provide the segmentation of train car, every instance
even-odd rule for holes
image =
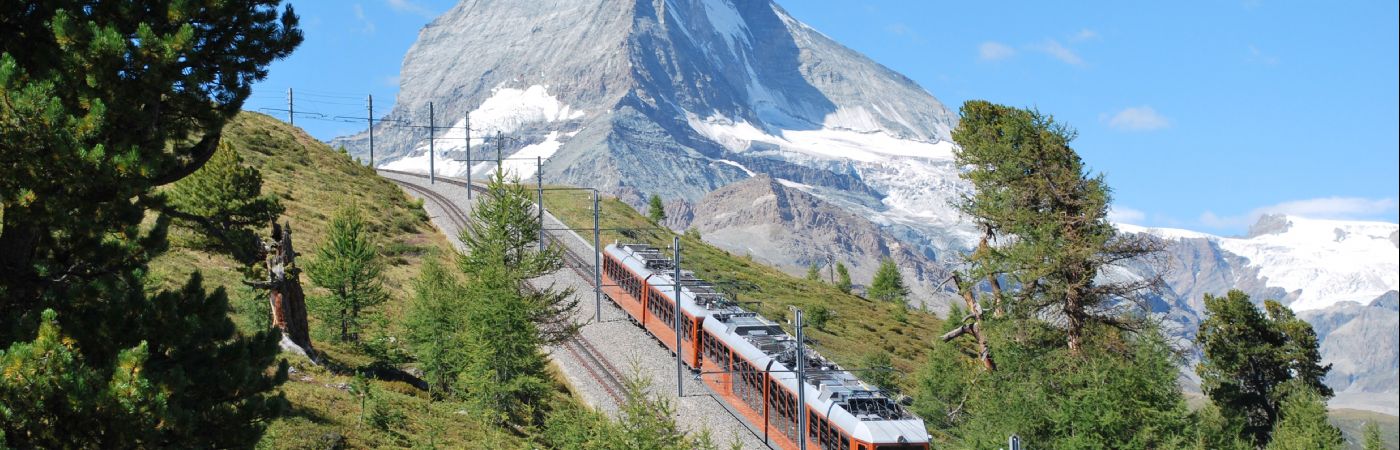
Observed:
[[[737,305],[691,273],[682,271],[679,293],[673,280],[676,266],[657,249],[643,245],[610,245],[605,248],[603,258],[604,290],[630,317],[670,349],[676,352],[673,319],[678,299],[683,320],[681,354],[686,366],[702,373],[701,380],[762,433],[765,441],[784,449],[797,449],[798,414],[806,414],[808,449],[873,450],[908,450],[929,448],[929,438],[923,422],[881,391],[810,350],[803,351],[807,374],[799,388],[796,371],[796,339],[782,331],[781,326]],[[805,405],[797,406],[798,389],[804,389]]]

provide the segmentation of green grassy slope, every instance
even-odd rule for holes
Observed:
[[[747,258],[730,254],[693,236],[682,236],[682,266],[730,292],[738,294],[741,302],[760,302],[744,305],[775,321],[786,322],[789,304],[811,311],[812,306],[823,305],[833,314],[824,329],[809,329],[807,335],[815,342],[820,353],[847,367],[859,367],[863,357],[878,350],[889,353],[897,374],[910,374],[923,364],[932,339],[937,337],[942,322],[930,313],[912,310],[907,312],[907,324],[895,321],[894,304],[869,300],[841,292],[829,284],[797,278]],[[654,228],[636,232],[602,231],[601,242],[604,246],[615,241],[647,243],[654,246],[669,247],[675,234],[668,230],[657,229],[642,215],[617,199],[609,198],[602,202],[600,228]],[[549,211],[572,228],[592,228],[591,194],[584,191],[554,190],[546,192],[545,205]],[[912,377],[901,376],[900,384],[909,388]],[[580,231],[581,235],[591,238],[591,232]]]
[[[398,317],[411,293],[411,282],[425,258],[451,254],[450,244],[430,223],[420,204],[405,196],[398,187],[297,129],[262,114],[243,113],[225,128],[225,138],[243,156],[245,164],[260,169],[264,178],[263,193],[278,195],[286,209],[281,221],[290,222],[303,265],[323,241],[330,218],[342,204],[360,205],[387,265],[385,284],[392,298],[380,307],[390,336],[400,335]],[[525,448],[530,444],[497,428],[479,424],[461,412],[463,406],[449,402],[429,402],[425,394],[404,383],[375,382],[388,409],[402,416],[385,431],[360,422],[360,401],[348,389],[351,378],[311,364],[304,358],[288,357],[295,371],[282,389],[293,406],[293,413],[272,423],[259,447],[276,448],[325,448],[340,435],[351,448],[405,447],[433,442],[441,448],[475,448],[484,445],[494,448]],[[208,289],[223,286],[230,292],[234,320],[246,331],[251,301],[235,262],[226,257],[188,248],[185,231],[172,230],[172,249],[150,264],[156,283],[170,285],[183,281],[189,272],[198,269],[204,275]],[[339,365],[353,369],[372,361],[354,346],[340,346],[318,338],[313,316],[313,344]],[[302,281],[308,295],[322,294],[304,275]]]
[[[1350,409],[1334,409],[1329,411],[1330,422],[1342,430],[1350,448],[1361,449],[1364,442],[1364,430],[1367,424],[1373,422],[1377,424],[1386,449],[1393,450],[1400,448],[1400,418],[1393,416],[1374,412]]]

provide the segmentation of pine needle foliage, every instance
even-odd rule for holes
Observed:
[[[960,175],[971,182],[976,192],[963,198],[959,207],[999,244],[967,256],[970,266],[962,278],[969,284],[992,277],[1009,277],[1020,289],[1009,307],[1017,317],[1057,317],[1063,321],[1067,347],[1077,352],[1085,338],[1084,333],[1096,323],[1129,328],[1134,314],[1123,307],[1135,305],[1139,295],[1160,285],[1160,278],[1111,283],[1097,278],[1103,269],[1122,262],[1147,260],[1161,248],[1152,240],[1118,235],[1107,217],[1111,195],[1102,175],[1092,175],[1069,144],[1078,136],[1073,129],[1037,112],[975,100],[964,103],[959,124],[952,134],[959,147],[954,153],[958,165],[969,169]]]
[[[205,165],[189,176],[173,184],[166,194],[170,209],[164,210],[180,219],[180,223],[197,231],[202,237],[202,246],[215,249],[232,256],[241,263],[252,264],[258,260],[258,239],[254,231],[255,227],[266,226],[284,211],[276,196],[261,194],[262,176],[257,169],[245,166],[238,152],[222,140],[217,150]]]
[[[850,293],[852,288],[852,281],[848,270],[843,263],[837,262],[836,267],[837,278],[836,285],[837,289],[845,293]]]
[[[375,244],[371,241],[366,223],[358,207],[348,206],[340,209],[332,219],[327,241],[318,249],[316,258],[307,264],[307,273],[313,282],[329,291],[329,295],[315,297],[311,303],[323,322],[338,328],[338,339],[343,342],[359,342],[370,309],[389,299],[382,284],[383,264],[379,257]]]
[[[648,218],[653,222],[658,224],[663,222],[667,218],[663,202],[659,195],[654,194],[649,198],[648,207]]]
[[[880,264],[868,290],[868,296],[873,299],[890,302],[903,302],[909,292],[895,263],[891,258],[886,257],[882,259]]]
[[[1293,381],[1325,399],[1332,395],[1332,391],[1322,382],[1331,365],[1322,365],[1316,335],[1310,325],[1294,316],[1290,310],[1274,301],[1266,301],[1263,311],[1255,306],[1247,295],[1237,289],[1219,297],[1206,295],[1204,299],[1207,316],[1200,324],[1196,340],[1204,355],[1196,370],[1201,379],[1202,389],[1220,409],[1223,415],[1241,428],[1242,436],[1260,447],[1267,445],[1280,418],[1289,390],[1284,387]]]
[[[551,394],[542,347],[572,338],[578,332],[571,315],[578,308],[571,289],[535,289],[529,281],[563,268],[562,249],[551,245],[539,252],[537,243],[542,230],[529,190],[515,180],[507,180],[504,172],[497,170],[488,183],[486,193],[473,209],[468,225],[460,236],[466,251],[458,257],[458,267],[466,275],[468,304],[465,317],[468,324],[463,340],[469,351],[458,385],[489,419],[505,423],[533,424],[541,422],[546,412],[545,401]]]
[[[278,1],[211,2],[151,1],[99,2],[62,0],[10,4],[0,13],[0,117],[0,337],[0,346],[13,363],[0,373],[0,403],[9,411],[0,423],[0,447],[243,447],[254,442],[268,419],[285,406],[273,389],[285,378],[283,369],[273,369],[278,337],[274,332],[240,337],[227,317],[228,299],[222,290],[207,292],[198,273],[176,291],[147,292],[147,262],[165,251],[169,218],[145,219],[165,206],[153,190],[191,175],[216,152],[223,125],[240,110],[252,84],[265,77],[269,62],[287,55],[303,40],[292,10],[278,11]],[[34,405],[32,394],[70,402],[67,407],[54,404]],[[32,359],[41,353],[56,356],[60,369]]]

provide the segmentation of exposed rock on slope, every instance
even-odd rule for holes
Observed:
[[[696,215],[690,225],[699,231],[705,240],[731,252],[751,255],[754,259],[780,268],[793,275],[802,276],[813,263],[822,267],[825,278],[830,260],[846,264],[854,283],[868,283],[884,257],[892,257],[900,267],[911,289],[910,303],[917,306],[924,304],[941,312],[946,309],[946,300],[954,294],[938,287],[949,275],[936,263],[866,220],[817,197],[784,184],[789,182],[761,175],[717,189],[706,196],[695,206]]]

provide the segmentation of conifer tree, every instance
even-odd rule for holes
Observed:
[[[1,447],[240,447],[250,445],[284,402],[272,392],[284,377],[284,368],[268,373],[277,352],[276,332],[239,336],[227,316],[228,301],[222,290],[207,293],[196,273],[180,291],[147,292],[146,263],[164,250],[168,218],[144,222],[148,212],[163,207],[153,189],[176,181],[199,169],[216,151],[224,124],[236,114],[271,60],[287,56],[302,40],[294,13],[277,11],[278,1],[212,2],[137,1],[100,3],[59,0],[0,7],[0,111],[0,283],[0,347],[8,358],[30,358],[40,349],[66,368],[23,374],[15,370],[0,371]],[[72,403],[31,408],[24,396],[33,394]],[[21,367],[38,369],[43,365],[31,358]],[[99,386],[111,386],[110,392],[90,395]],[[103,407],[107,395],[117,401]]]
[[[667,218],[662,200],[658,195],[653,194],[649,200],[648,218],[653,222],[658,224],[666,220]]]
[[[340,209],[332,219],[327,240],[318,250],[317,257],[309,263],[307,272],[314,283],[330,291],[330,295],[314,299],[313,303],[325,322],[337,328],[339,341],[348,342],[358,342],[364,323],[366,310],[382,303],[389,298],[382,285],[382,263],[369,236],[367,226],[358,208],[353,206]]]
[[[812,263],[808,268],[806,275],[806,279],[809,281],[821,281],[820,271],[816,263]]]
[[[892,302],[903,302],[905,297],[908,293],[898,269],[893,260],[887,257],[882,260],[868,291],[868,296],[873,299]]]
[[[954,153],[959,166],[971,168],[960,175],[971,182],[976,192],[962,201],[958,207],[980,224],[990,239],[1004,244],[980,249],[968,257],[972,264],[963,278],[970,284],[985,279],[994,282],[1004,274],[1021,286],[1010,309],[1020,317],[1056,316],[1063,320],[1067,346],[1077,353],[1087,330],[1098,324],[1125,327],[1133,315],[1120,309],[1122,305],[1133,305],[1138,295],[1161,284],[1159,277],[1123,282],[1110,282],[1097,278],[1103,268],[1129,260],[1152,262],[1149,258],[1160,250],[1160,244],[1145,238],[1118,235],[1106,216],[1111,194],[1101,175],[1089,175],[1077,153],[1068,145],[1078,135],[1072,129],[1036,111],[1019,109],[977,100],[964,103],[959,124],[952,134],[959,147]],[[965,291],[973,291],[973,284],[958,286]]]
[[[225,142],[221,142],[216,152],[203,167],[172,185],[167,194],[169,208],[164,210],[204,236],[206,246],[218,249],[245,264],[255,264],[258,254],[258,240],[253,227],[268,225],[284,210],[276,197],[261,194],[262,176],[256,168],[244,166],[238,152]]]
[[[454,383],[464,369],[467,350],[465,346],[467,307],[468,298],[459,282],[434,259],[429,259],[425,263],[413,285],[414,294],[405,313],[405,328],[408,346],[424,375],[424,381],[428,384],[430,393],[436,398],[460,397],[464,394],[456,390]]]
[[[535,288],[529,281],[562,268],[562,250],[552,245],[538,252],[535,241],[542,226],[534,214],[530,193],[520,183],[507,183],[504,172],[498,170],[489,181],[486,194],[473,210],[471,219],[460,237],[467,251],[458,257],[458,266],[466,276],[468,302],[464,318],[467,324],[462,339],[468,349],[458,383],[468,400],[492,421],[514,423],[540,423],[546,411],[544,402],[551,394],[545,358],[541,351],[543,345],[560,343],[576,334],[577,326],[572,319],[578,305],[571,289]]]
[[[1368,422],[1364,429],[1364,433],[1363,450],[1382,450],[1384,447],[1380,432],[1380,427],[1374,422]]]
[[[1341,431],[1329,423],[1325,399],[1310,386],[1298,379],[1288,382],[1283,389],[1283,399],[1280,410],[1280,418],[1273,428],[1270,439],[1266,448],[1272,450],[1340,450],[1346,446]]]
[[[843,263],[839,262],[836,265],[837,280],[836,285],[837,289],[849,294],[852,288],[852,284],[850,276],[846,267]]]
[[[1225,417],[1239,424],[1244,436],[1260,448],[1268,444],[1281,412],[1287,391],[1284,387],[1291,380],[1324,399],[1332,396],[1332,391],[1321,382],[1331,366],[1321,366],[1316,337],[1311,326],[1299,319],[1277,302],[1267,301],[1264,312],[1257,308],[1243,292],[1233,290],[1221,297],[1206,295],[1204,299],[1207,316],[1200,324],[1196,340],[1203,353],[1202,361],[1196,368],[1206,395],[1218,406]]]

